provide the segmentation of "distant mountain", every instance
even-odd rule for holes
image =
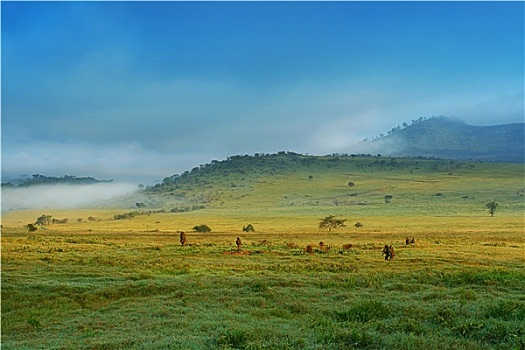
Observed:
[[[27,187],[37,185],[63,184],[82,185],[101,183],[105,183],[112,182],[112,180],[98,180],[94,178],[90,177],[78,177],[74,176],[66,175],[62,177],[51,177],[39,174],[35,174],[30,178],[26,178],[15,181],[11,181],[4,183],[2,183],[2,187]]]
[[[518,123],[490,126],[473,126],[452,118],[442,117],[434,117],[429,119],[420,119],[415,121],[410,125],[404,124],[404,128],[398,127],[393,129],[385,136],[370,140],[365,140],[354,147],[353,152],[397,156],[414,156],[433,157],[449,159],[466,159],[488,161],[525,162],[524,147],[525,123]]]

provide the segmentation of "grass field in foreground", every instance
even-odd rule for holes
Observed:
[[[13,224],[31,218],[36,212],[11,213],[3,218],[2,249],[2,348],[7,349],[413,349],[521,349],[525,346],[525,319],[523,218],[519,216],[472,217],[363,217],[364,226],[358,229],[350,225],[330,233],[304,227],[316,218],[267,219],[268,229],[264,230],[264,218],[253,226],[262,228],[254,233],[240,233],[239,225],[245,223],[245,212],[230,211],[227,217],[205,212],[152,214],[124,220],[56,225],[30,234]],[[189,247],[180,247],[177,231],[202,221],[222,230],[204,234],[188,232]],[[384,262],[380,251],[385,242],[396,246],[396,259]],[[331,247],[328,251],[317,248],[312,256],[304,252],[304,246],[321,242]],[[93,211],[58,212],[54,215],[86,216]],[[242,254],[237,252],[234,243],[237,236],[243,239]],[[405,246],[404,236],[416,237],[416,244]],[[342,244],[353,243],[351,250],[342,250]],[[110,216],[111,211],[99,211],[99,217]],[[279,232],[278,226],[297,228]]]
[[[525,255],[523,183],[523,165],[384,159],[370,157],[361,159],[318,158],[280,155],[256,158],[262,167],[246,170],[254,161],[243,156],[231,163],[218,163],[192,171],[179,181],[156,191],[139,193],[121,201],[120,209],[24,210],[2,213],[2,349],[521,349],[525,349]],[[24,226],[44,214],[69,221],[65,224],[46,225],[29,234]],[[330,214],[345,220],[347,225],[330,232],[318,228],[319,221]],[[135,203],[141,201],[147,207],[131,219],[115,220],[115,215],[137,211]],[[396,248],[396,259],[385,262],[380,251],[386,243]],[[484,204],[494,199],[500,204],[491,218]],[[186,231],[190,246],[180,247],[178,231]],[[193,226],[206,224],[213,230],[209,233],[192,232]],[[251,223],[257,232],[245,234],[241,227]],[[236,252],[235,240],[238,235],[243,241],[242,252]],[[195,206],[206,208],[175,213],[170,211]],[[311,256],[303,250],[310,243],[317,247]],[[416,238],[416,244],[405,246],[405,237]],[[384,195],[393,195],[391,203],[385,203]],[[352,248],[344,251],[343,244],[352,244]],[[319,248],[321,240],[329,249]]]

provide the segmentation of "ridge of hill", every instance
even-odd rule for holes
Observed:
[[[114,180],[99,180],[92,177],[79,177],[68,175],[61,177],[46,176],[39,174],[34,174],[31,178],[27,177],[22,179],[7,181],[9,182],[2,183],[2,187],[28,187],[38,185],[66,184],[73,185],[84,185],[102,183],[108,183]]]
[[[371,153],[378,153],[393,156],[415,156],[436,157],[450,159],[464,159],[490,161],[515,162],[525,162],[525,149],[524,145],[525,123],[518,123],[489,126],[479,126],[469,125],[456,119],[445,117],[433,117],[425,120],[421,118],[408,126],[394,128],[385,136],[370,140],[365,140],[355,146],[355,150]]]
[[[441,200],[444,210],[450,210],[456,206],[463,208],[468,201],[475,208],[484,208],[484,202],[497,198],[502,198],[501,191],[513,201],[522,200],[515,194],[522,188],[523,168],[520,164],[434,159],[422,157],[403,158],[361,154],[343,155],[315,156],[286,152],[274,154],[238,155],[219,161],[215,160],[186,172],[167,177],[160,183],[136,192],[127,202],[130,208],[139,203],[146,208],[158,208],[176,213],[205,209],[255,211],[259,213],[295,210],[301,212],[338,209],[344,211],[351,207],[364,213],[387,209],[384,204],[388,197],[393,196],[398,205],[390,206],[389,210],[415,207],[423,212],[436,209],[436,198],[445,198],[450,194],[454,199]],[[500,179],[496,187],[493,179]],[[480,203],[473,203],[473,198]]]

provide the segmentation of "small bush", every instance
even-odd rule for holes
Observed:
[[[255,232],[255,230],[252,224],[248,224],[247,226],[243,226],[243,229],[241,229],[245,232]]]
[[[126,213],[120,214],[118,214],[114,215],[114,220],[120,220],[125,219],[132,218],[140,214],[136,211],[133,212]]]
[[[193,227],[193,230],[196,232],[204,233],[211,232],[211,228],[208,226],[204,224],[202,225],[198,225]]]

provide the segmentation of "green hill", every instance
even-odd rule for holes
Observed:
[[[524,146],[525,124],[519,123],[490,126],[477,126],[469,125],[455,119],[444,117],[434,117],[426,120],[418,119],[409,126],[405,124],[405,128],[398,127],[391,130],[388,135],[371,140],[366,140],[356,146],[357,149],[371,153],[378,153],[395,156],[414,156],[437,157],[451,159],[467,159],[489,161],[524,162],[525,152]]]
[[[138,201],[146,208],[154,208],[174,212],[182,212],[205,209],[236,210],[242,215],[252,216],[256,213],[271,212],[275,216],[278,212],[294,216],[310,213],[314,215],[356,213],[368,215],[405,213],[409,211],[415,215],[453,214],[485,211],[484,206],[490,200],[504,201],[511,212],[523,210],[523,200],[517,193],[522,190],[524,170],[521,164],[417,158],[400,158],[362,155],[312,156],[283,152],[276,154],[263,154],[234,156],[222,161],[214,161],[186,172],[165,178],[162,182],[137,193],[127,201],[132,207]],[[393,196],[387,204],[386,196]]]

